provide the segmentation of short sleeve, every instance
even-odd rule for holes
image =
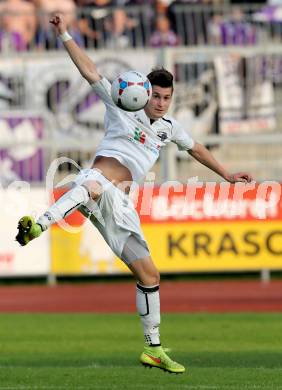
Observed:
[[[98,81],[92,84],[91,85],[91,86],[95,92],[107,106],[111,106],[117,108],[117,107],[114,103],[111,96],[111,85],[109,81],[105,78],[103,77]]]
[[[178,147],[178,150],[182,151],[187,150],[189,150],[193,148],[195,144],[195,142],[188,132],[186,132],[182,126],[178,123],[174,125],[174,133],[171,139],[171,141],[175,143]]]

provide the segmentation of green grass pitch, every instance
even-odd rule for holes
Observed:
[[[137,315],[126,314],[0,314],[0,389],[35,390],[33,389],[74,390],[99,389],[103,390],[196,389],[236,389],[240,390],[255,389],[282,389],[282,314],[163,314],[161,330],[163,345],[172,348],[171,356],[186,366],[187,372],[182,375],[169,374],[157,369],[146,369],[137,362],[143,346],[142,328]]]

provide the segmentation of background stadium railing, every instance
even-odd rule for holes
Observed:
[[[57,184],[63,180],[70,174],[78,174],[78,167],[87,168],[91,166],[97,143],[93,140],[89,139],[87,143],[81,143],[79,139],[65,138],[60,140],[55,134],[56,130],[55,123],[52,117],[40,112],[40,117],[44,124],[44,139],[18,141],[14,138],[0,141],[0,154],[2,158],[0,162],[0,185],[6,187],[16,180],[27,181],[33,186],[44,185],[47,172],[52,162],[56,159],[60,159],[53,184]],[[247,170],[252,173],[256,181],[275,180],[281,182],[282,178],[281,168],[282,164],[282,133],[236,136],[205,135],[195,138],[200,142],[208,146],[216,158],[220,161],[231,171],[242,171]],[[175,146],[171,145],[152,170],[156,174],[155,185],[168,180],[176,180],[185,183],[192,177],[197,177],[201,181],[221,181],[222,179],[183,152],[180,154]],[[6,117],[18,119],[20,114],[21,118],[28,118],[37,113],[30,111],[24,112],[13,110],[5,112]],[[14,170],[10,170],[4,163],[3,155],[6,150],[14,157]],[[36,151],[41,151],[41,163],[38,157],[33,160],[28,158],[30,150],[30,156],[35,156]],[[39,165],[42,166],[43,172],[39,175]],[[17,151],[20,152],[17,158]],[[25,158],[26,149],[27,153]]]
[[[277,6],[269,6],[253,3],[245,3],[233,5],[228,2],[223,2],[222,4],[204,5],[200,4],[180,5],[179,4],[173,5],[169,8],[169,14],[173,27],[178,35],[183,39],[182,43],[186,45],[230,45],[234,44],[239,45],[252,45],[274,40],[281,43],[281,21],[278,13],[280,8]]]
[[[165,11],[169,21],[168,29],[174,31],[179,39],[167,44],[192,46],[199,45],[246,45],[250,46],[267,42],[281,42],[282,34],[280,6],[264,6],[260,4],[249,3],[237,5],[230,5],[228,1],[220,5],[202,4],[191,4],[185,5],[173,4]],[[156,26],[156,20],[159,15],[153,7],[146,5],[137,6],[94,8],[88,7],[76,8],[71,11],[65,11],[65,16],[70,20],[68,28],[80,46],[87,48],[103,49],[108,48],[112,49],[130,47],[146,47],[154,45],[151,41],[152,32],[159,30]],[[19,34],[15,34],[4,28],[5,24],[1,22],[7,16],[18,17],[22,15],[0,10],[0,48],[2,55],[8,55],[14,52],[53,50],[62,50],[62,45],[56,38],[52,29],[48,22],[50,15],[40,9],[36,13],[36,27],[33,35],[28,42],[24,42]]]
[[[280,65],[282,61],[282,50],[279,45],[247,47],[230,46],[226,47],[168,48],[155,51],[155,63],[161,63],[175,74],[175,94],[171,112],[192,134],[195,138],[210,147],[217,157],[232,170],[249,168],[257,180],[281,180],[282,132],[282,115],[281,104],[282,98]],[[13,63],[18,64],[20,59],[8,61],[2,72],[0,102],[2,106],[1,115],[1,124],[9,115],[11,124],[26,118],[42,118],[46,130],[43,135],[35,139],[4,137],[5,131],[1,129],[0,147],[2,151],[16,144],[19,151],[20,143],[31,142],[45,150],[46,166],[56,157],[66,156],[76,161],[82,166],[90,164],[97,144],[103,135],[103,112],[99,113],[99,120],[96,120],[97,111],[90,115],[94,120],[90,121],[86,117],[82,123],[79,108],[86,103],[90,105],[93,99],[79,82],[74,87],[72,94],[67,93],[68,80],[64,76],[57,80],[52,69],[57,64],[58,58],[54,51],[47,54],[42,53],[40,57],[44,59],[54,82],[48,86],[49,76],[39,71],[38,87],[41,88],[40,80],[47,79],[46,94],[35,99],[33,85],[27,82],[27,78],[34,71],[28,70],[24,60],[19,72],[16,67],[12,72]],[[178,177],[182,181],[187,181],[187,172],[192,176],[199,176],[204,180],[214,180],[216,176],[173,147],[162,155],[163,163],[156,166],[157,182]],[[60,168],[60,173],[72,172],[73,168],[68,163]],[[146,58],[147,50],[133,52]],[[35,163],[34,169],[28,161],[28,169],[39,170]],[[72,99],[81,95],[83,99],[77,102]],[[31,177],[34,183],[36,175],[26,175],[22,177]],[[8,67],[7,78],[2,77]],[[66,59],[66,70],[71,63]],[[29,58],[27,52],[24,57]]]

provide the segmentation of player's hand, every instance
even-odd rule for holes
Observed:
[[[231,174],[226,177],[226,180],[231,183],[241,182],[245,183],[249,183],[253,181],[253,177],[248,173],[244,172],[241,172],[237,173]]]
[[[58,14],[54,14],[49,21],[54,27],[57,34],[59,35],[64,33],[65,31],[66,33],[67,28],[62,16],[63,15]]]

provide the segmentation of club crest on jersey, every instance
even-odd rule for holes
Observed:
[[[138,141],[143,144],[144,144],[146,139],[146,135],[143,131],[136,127],[134,133],[134,139]]]
[[[160,139],[162,141],[166,140],[168,137],[167,133],[162,131],[158,132],[157,131],[157,135]]]

